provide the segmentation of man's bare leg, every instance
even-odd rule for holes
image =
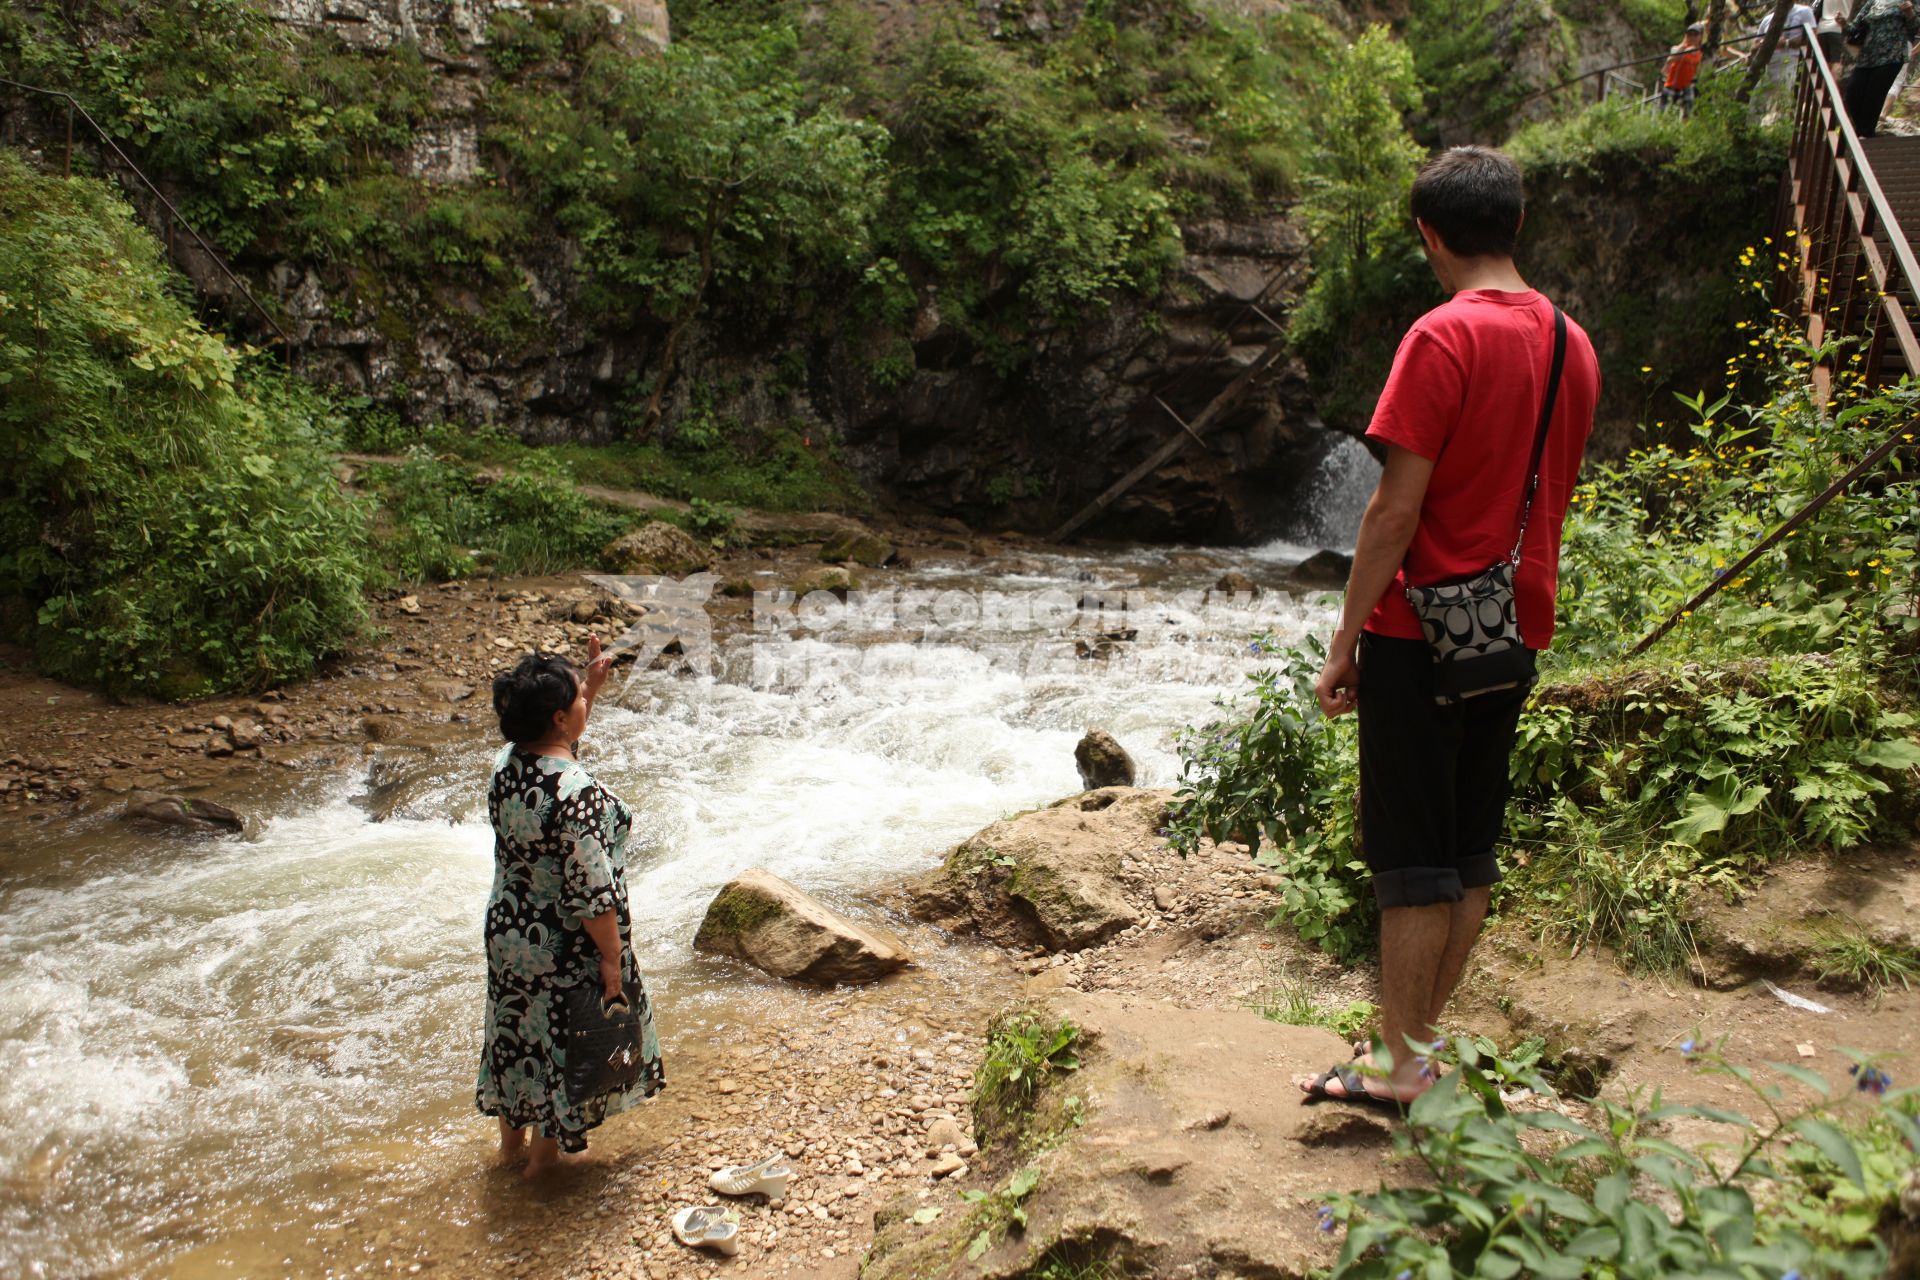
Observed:
[[[1468,957],[1482,929],[1489,907],[1490,891],[1488,887],[1468,888],[1462,901],[1450,904],[1447,941],[1434,977],[1434,984],[1421,1039],[1437,1032],[1449,1000],[1462,975]]]
[[[1391,1052],[1394,1067],[1386,1079],[1369,1082],[1368,1093],[1408,1101],[1422,1093],[1432,1081],[1424,1076],[1415,1052],[1406,1046],[1406,1036],[1422,1042],[1430,1038],[1429,1016],[1440,966],[1449,947],[1454,904],[1443,903],[1425,906],[1384,908],[1381,913],[1381,995],[1383,1040]],[[1336,1079],[1321,1087],[1333,1097],[1342,1096],[1344,1089]],[[1316,1078],[1309,1076],[1297,1081],[1305,1091]]]

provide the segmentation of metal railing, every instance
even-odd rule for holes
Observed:
[[[1604,101],[1609,95],[1609,87],[1617,81],[1629,84],[1635,83],[1616,73],[1632,68],[1664,63],[1673,53],[1663,52],[1585,71],[1557,83],[1534,90],[1515,101],[1513,110],[1517,111],[1528,104],[1542,98],[1578,87],[1590,80],[1599,80],[1596,101]],[[1723,64],[1706,64],[1701,67],[1700,75],[1716,75],[1726,71],[1746,69],[1743,62],[1730,62]],[[1762,40],[1763,36],[1751,34],[1722,39],[1717,48],[1724,49],[1732,46]]]
[[[238,275],[212,247],[201,233],[188,222],[155,183],[131,160],[106,131],[71,94],[0,77],[0,88],[62,101],[66,104],[65,144],[62,165],[62,176],[71,177],[75,119],[83,121],[118,162],[123,176],[130,174],[158,203],[166,214],[161,231],[171,249],[172,228],[175,223],[184,231],[276,335],[283,352],[291,361],[295,349],[287,332]]]
[[[1791,241],[1797,245],[1797,271],[1788,273],[1782,307],[1803,310],[1809,342],[1818,351],[1834,336],[1849,336],[1866,342],[1863,373],[1870,386],[1882,381],[1892,356],[1903,372],[1920,371],[1920,341],[1916,341],[1911,309],[1920,293],[1920,264],[1876,177],[1845,109],[1834,72],[1818,42],[1811,41],[1797,96],[1794,133],[1776,221],[1776,243]],[[1831,355],[1817,372],[1823,399],[1832,391]]]

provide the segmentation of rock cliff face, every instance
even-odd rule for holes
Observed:
[[[797,421],[838,442],[852,465],[902,502],[986,524],[1043,530],[1064,519],[1183,427],[1154,397],[1190,423],[1279,333],[1264,315],[1283,323],[1306,272],[1304,239],[1283,210],[1244,221],[1197,220],[1183,227],[1186,255],[1156,300],[1122,299],[1073,328],[1033,334],[1030,361],[1011,376],[994,369],[927,293],[913,322],[914,373],[898,385],[878,386],[851,340],[811,338],[799,345],[766,317],[710,316],[688,334],[665,408],[668,423],[687,413],[696,386],[714,414],[744,421]],[[400,407],[407,418],[493,424],[532,441],[612,441],[626,429],[622,403],[658,364],[661,333],[595,333],[578,320],[576,247],[558,238],[515,263],[534,312],[506,339],[489,329],[484,287],[439,286],[429,295],[410,283],[337,266],[279,263],[265,280],[308,375]],[[1242,541],[1270,525],[1275,501],[1324,448],[1299,366],[1283,360],[1212,424],[1204,443],[1188,445],[1086,528],[1089,535]],[[488,19],[511,0],[274,0],[277,14],[292,25],[328,27],[359,48],[416,42],[435,69],[434,117],[417,130],[405,170],[429,184],[465,184],[482,175],[488,87]],[[633,0],[612,6],[638,57],[669,38],[664,5]],[[212,263],[185,249],[185,267],[209,293],[227,289]],[[1038,6],[1022,29],[1047,18]]]

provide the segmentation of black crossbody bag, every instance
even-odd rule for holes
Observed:
[[[1514,583],[1538,481],[1541,463],[1563,370],[1566,344],[1566,318],[1556,305],[1554,345],[1550,375],[1531,451],[1527,483],[1514,547],[1509,556],[1471,577],[1423,586],[1408,585],[1405,595],[1419,620],[1433,656],[1435,702],[1449,706],[1482,694],[1530,686],[1534,678],[1534,653],[1524,645],[1519,628]]]

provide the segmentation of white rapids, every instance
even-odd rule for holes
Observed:
[[[484,978],[478,924],[493,872],[481,790],[492,747],[477,725],[469,747],[436,762],[425,808],[452,818],[369,821],[357,772],[317,781],[251,839],[187,843],[94,821],[9,833],[0,867],[0,1275],[32,1277],[159,1272],[192,1248],[230,1234],[321,1236],[355,1196],[399,1200],[432,1162],[471,1157],[473,1070]],[[1082,594],[1153,583],[1154,599],[1131,595],[1126,623],[1139,635],[1082,660],[1056,626],[958,626],[920,643],[886,630],[795,641],[770,671],[746,635],[726,642],[718,677],[648,676],[604,699],[591,728],[589,766],[638,811],[629,875],[638,935],[671,1053],[675,1002],[722,999],[726,990],[688,950],[703,905],[731,875],[756,864],[841,903],[890,877],[930,867],[944,848],[997,818],[1078,790],[1071,747],[1089,725],[1107,727],[1139,761],[1143,786],[1177,783],[1176,729],[1208,720],[1267,658],[1249,651],[1249,636],[1270,631],[1285,643],[1326,624],[1325,603],[1271,591],[1242,611],[1196,613],[1170,596],[1208,587],[1234,553],[1135,552],[1096,559],[1032,554],[993,573],[936,569],[891,578],[935,591]]]

